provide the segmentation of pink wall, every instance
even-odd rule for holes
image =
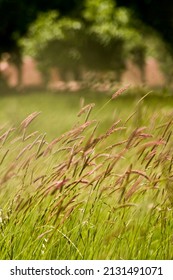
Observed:
[[[21,85],[22,87],[37,86],[41,86],[43,81],[40,73],[37,68],[36,62],[31,58],[29,57],[25,57],[23,62],[22,71],[22,78]],[[147,59],[146,68],[146,85],[151,86],[159,86],[164,85],[165,80],[163,75],[159,69],[159,66],[156,60],[152,58]],[[130,84],[135,86],[140,85],[142,84],[140,71],[137,67],[130,62],[128,62],[128,66],[126,71],[124,73],[122,79],[122,83],[130,83]],[[6,62],[1,62],[0,66],[1,70],[1,71],[6,78],[10,86],[14,86],[17,85],[17,72],[14,66],[10,65]],[[52,68],[51,75],[50,88],[57,87],[57,89],[59,85],[61,88],[63,83],[60,79],[58,73],[59,72]]]

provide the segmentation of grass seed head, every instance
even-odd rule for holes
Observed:
[[[129,89],[130,85],[129,83],[128,85],[127,85],[122,88],[118,90],[112,95],[112,99],[114,99],[121,95],[123,93],[128,89]]]

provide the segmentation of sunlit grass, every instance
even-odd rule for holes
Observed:
[[[170,104],[158,103],[152,108],[151,100],[133,99],[118,97],[110,102],[108,97],[98,100],[92,96],[83,104],[81,97],[65,95],[48,95],[33,94],[30,96],[4,97],[1,104],[1,122],[7,122],[6,126],[1,128],[0,139],[0,205],[1,209],[0,224],[0,259],[173,259],[173,253],[172,232],[173,228],[172,217],[173,196],[172,175],[172,133],[173,117]],[[89,100],[91,105],[86,106]],[[33,113],[42,111],[42,114]]]

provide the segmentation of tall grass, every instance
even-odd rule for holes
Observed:
[[[100,133],[99,126],[101,111],[97,112],[93,104],[83,105],[78,114],[78,121],[71,129],[49,142],[45,133],[34,132],[30,127],[36,118],[41,118],[38,112],[34,112],[15,127],[2,127],[0,139],[0,205],[1,209],[0,216],[0,259],[7,259],[162,259],[173,259],[173,253],[173,183],[172,170],[173,166],[172,139],[173,114],[165,114],[162,118],[159,114],[143,115],[142,106],[143,98],[137,102],[135,113],[122,120],[116,118],[108,130]],[[115,102],[122,90],[114,94],[109,102]]]

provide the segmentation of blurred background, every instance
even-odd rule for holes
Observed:
[[[83,97],[88,102],[96,100],[100,102],[119,88],[130,83],[131,87],[131,94],[142,94],[151,89],[159,95],[159,99],[169,95],[169,101],[164,101],[165,106],[171,106],[173,66],[173,3],[167,0],[163,1],[149,0],[130,0],[53,0],[49,1],[43,0],[0,0],[0,16],[1,20],[0,29],[0,122],[8,121],[13,122],[18,121],[28,113],[34,110],[39,110],[45,112],[44,127],[55,132],[57,124],[57,111],[59,111],[58,118],[60,122],[64,120],[64,113],[68,111],[67,122],[70,126],[73,119],[71,114],[75,115],[80,106]],[[122,110],[128,112],[129,97],[126,97],[126,107]],[[49,124],[50,118],[52,122],[51,129]]]

